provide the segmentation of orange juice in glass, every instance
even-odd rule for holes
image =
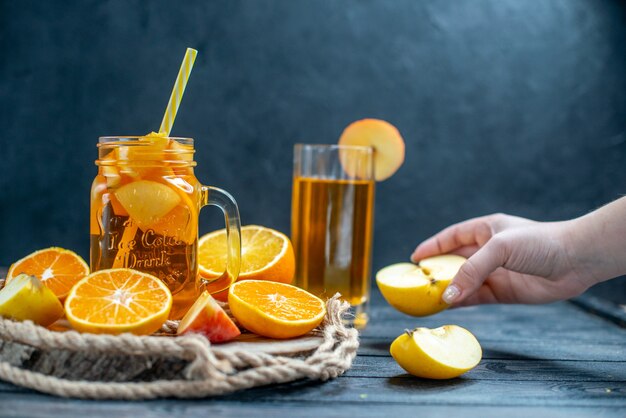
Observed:
[[[189,138],[173,138],[157,135],[149,135],[141,137],[100,137],[98,145],[98,173],[93,182],[91,194],[90,234],[91,240],[90,263],[91,271],[113,268],[131,268],[152,274],[162,280],[172,292],[173,302],[170,319],[180,319],[193,303],[207,282],[199,280],[197,259],[198,213],[204,205],[215,205],[221,208],[225,215],[228,246],[226,273],[210,284],[212,291],[226,289],[238,276],[240,265],[240,227],[238,207],[234,199],[227,192],[214,187],[201,185],[194,175],[193,140]]]

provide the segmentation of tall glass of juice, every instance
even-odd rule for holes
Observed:
[[[99,158],[95,161],[99,171],[92,184],[90,227],[91,244],[90,265],[92,271],[113,268],[130,268],[152,274],[162,280],[172,292],[173,304],[170,314],[170,319],[179,319],[185,314],[202,290],[207,286],[215,292],[227,288],[239,275],[241,249],[239,212],[235,200],[224,190],[200,184],[194,175],[193,139],[164,137],[156,134],[142,137],[101,137],[98,144]],[[225,274],[211,283],[200,280],[198,273],[197,251],[198,229],[198,212],[205,205],[219,206],[225,214],[227,241],[227,265]]]
[[[339,292],[344,300],[349,302],[353,310],[352,325],[362,329],[368,322],[367,310],[370,294],[371,257],[372,253],[374,200],[375,187],[373,147],[297,144],[294,149],[294,163],[292,205],[292,240],[296,257],[296,284],[301,287],[321,297],[329,297]]]

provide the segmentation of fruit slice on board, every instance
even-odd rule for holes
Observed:
[[[291,283],[295,272],[295,258],[292,244],[287,236],[273,229],[254,225],[249,225],[241,228],[242,255],[240,272],[238,280],[254,279],[259,280],[268,280],[286,283]],[[200,275],[207,280],[214,280],[222,276],[226,265],[227,244],[225,228],[205,235],[198,240],[198,258]]]
[[[418,377],[434,379],[448,379],[456,377],[472,369],[480,362],[482,355],[481,346],[473,334],[461,327],[454,325],[446,325],[435,329],[417,328],[398,337],[392,344],[390,348],[391,355],[401,367],[409,373]]]
[[[77,330],[83,332],[117,334],[128,332],[138,335],[145,335],[153,333],[159,329],[168,317],[172,304],[172,296],[170,291],[164,283],[156,277],[152,275],[129,269],[116,269],[102,270],[91,274],[76,284],[72,289],[65,302],[66,316],[72,326]]]
[[[150,228],[153,224],[157,222],[175,207],[181,200],[180,195],[170,187],[157,182],[146,180],[140,180],[128,184],[121,187],[115,192],[115,196],[124,209],[142,230]]]
[[[179,335],[190,333],[198,333],[205,336],[212,343],[218,343],[230,341],[241,334],[240,330],[208,292],[204,291],[198,298],[180,322],[177,333]]]
[[[374,147],[374,172],[376,181],[382,181],[392,176],[400,167],[404,161],[405,153],[405,144],[403,139],[396,127],[385,121],[377,119],[363,119],[354,122],[345,128],[339,140],[339,145],[361,146]],[[350,154],[339,155],[344,169],[349,175],[358,178],[369,178],[368,172],[368,168],[355,165],[350,163],[345,156]]]
[[[26,320],[30,320],[37,324],[44,326],[48,326],[62,317],[64,312],[63,307],[57,296],[36,277],[25,274],[20,274],[13,278],[0,292],[0,316],[21,321]]]
[[[398,263],[381,269],[376,275],[376,281],[381,292],[388,303],[398,310],[406,314],[414,316],[425,316],[434,314],[443,310],[449,306],[441,298],[444,291],[466,259],[457,255],[441,255],[424,259],[417,265],[410,263]]]
[[[89,268],[86,262],[78,255],[72,251],[57,247],[53,247],[36,251],[14,263],[10,268],[7,274],[6,284],[10,283],[19,274],[23,273],[37,277],[41,282],[53,291],[56,296],[61,300],[65,298],[74,284],[89,274]]]
[[[324,302],[319,298],[297,287],[287,284],[269,281],[253,280],[245,280],[234,283],[230,289],[228,299],[229,305],[232,313],[242,326],[254,333],[267,337],[279,339],[293,338],[308,333],[322,322],[326,311]]]

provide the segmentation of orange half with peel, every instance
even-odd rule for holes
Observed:
[[[85,261],[77,254],[72,251],[58,247],[53,247],[45,249],[39,250],[32,253],[14,263],[9,269],[6,280],[7,284],[16,277],[23,273],[36,277],[60,299],[65,298],[74,284],[75,284],[89,274],[89,267]]]
[[[259,280],[268,280],[286,283],[291,283],[295,272],[295,258],[292,245],[288,237],[280,232],[273,229],[255,225],[249,225],[241,227],[241,267],[238,280],[254,279]],[[222,276],[225,269],[228,249],[226,239],[225,228],[202,236],[198,242],[198,258],[200,275],[207,280],[214,280]]]
[[[255,333],[269,338],[284,339],[298,337],[311,331],[323,321],[326,311],[324,302],[319,298],[304,290],[288,284],[268,281],[254,280],[244,280],[233,284],[230,288],[228,298],[229,306],[232,313],[242,326]]]
[[[65,302],[66,316],[73,328],[82,332],[116,334],[128,332],[138,335],[146,335],[157,331],[167,319],[172,306],[172,296],[170,291],[164,283],[155,276],[130,269],[122,268],[97,271],[89,275],[77,283],[71,290]]]

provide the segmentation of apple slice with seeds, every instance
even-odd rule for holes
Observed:
[[[339,140],[339,145],[360,146],[366,146],[374,148],[374,172],[376,181],[382,181],[392,176],[400,167],[404,161],[405,153],[405,143],[397,128],[385,121],[377,119],[363,119],[354,122],[345,128]],[[353,167],[352,164],[346,164],[342,162],[343,167],[349,175],[358,178],[369,178],[363,172],[367,173],[364,167]]]
[[[449,306],[441,298],[444,291],[456,274],[466,259],[457,255],[440,255],[421,260],[419,265],[408,263],[400,263],[391,265],[380,270],[376,275],[376,281],[381,292],[388,303],[401,312],[413,316],[428,316],[444,310]]]
[[[482,357],[482,349],[474,335],[464,328],[454,325],[446,325],[435,329],[417,328],[399,336],[392,344],[389,352],[399,365],[410,374],[423,378],[438,379],[448,379],[457,377],[477,366]]]

